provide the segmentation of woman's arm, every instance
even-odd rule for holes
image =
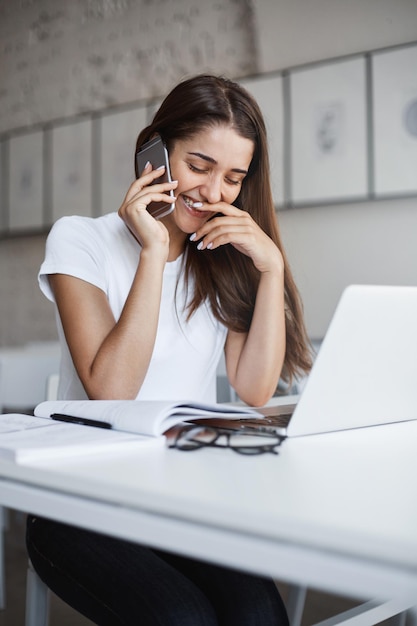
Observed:
[[[161,296],[163,273],[169,250],[169,235],[165,227],[149,215],[145,208],[151,200],[172,200],[162,192],[175,187],[176,183],[154,185],[151,190],[147,185],[156,175],[148,169],[145,175],[133,183],[118,213],[142,246],[140,259],[130,291],[119,319],[115,320],[106,296],[103,291],[89,283],[77,278],[61,274],[50,275],[49,280],[54,294],[66,339],[77,372],[90,399],[124,399],[135,398],[142,384],[150,362],[156,336]]]
[[[227,372],[231,384],[241,399],[252,406],[260,406],[264,404],[271,398],[277,387],[285,356],[285,320],[284,307],[283,272],[272,273],[262,273],[257,293],[255,307],[249,333],[239,333],[229,330],[225,348]]]
[[[82,280],[66,275],[56,274],[49,277],[54,294],[69,349],[79,377],[90,399],[128,399],[136,397],[145,376],[153,349],[158,321],[163,267],[157,267],[157,261],[142,254],[140,263],[128,297],[119,320],[115,321],[106,296],[102,290]]]
[[[226,365],[229,381],[241,399],[250,405],[259,406],[265,404],[273,394],[277,386],[284,361],[286,345],[285,340],[284,275],[284,262],[281,253],[275,244],[254,221],[248,213],[231,206],[220,203],[219,207],[223,215],[208,222],[196,233],[196,240],[201,239],[201,248],[215,249],[221,245],[230,244],[242,253],[250,257],[260,273],[260,278],[252,321],[248,334],[229,331],[225,347]]]

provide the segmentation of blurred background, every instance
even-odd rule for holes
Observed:
[[[68,213],[95,215],[118,209],[133,174],[133,150],[137,134],[166,92],[183,77],[202,72],[220,73],[243,82],[262,100],[275,153],[286,162],[273,170],[278,217],[289,258],[304,302],[308,330],[313,340],[322,338],[344,286],[354,283],[417,284],[417,196],[413,192],[376,195],[368,185],[365,194],[322,202],[290,202],[291,180],[284,146],[288,143],[288,104],[281,92],[271,90],[275,80],[281,91],[292,71],[309,64],[330,62],[417,42],[417,1],[413,0],[225,0],[217,1],[179,0],[0,0],[0,348],[56,340],[53,308],[39,292],[36,276],[43,257],[46,235],[55,218]],[[66,164],[85,158],[87,149],[90,155],[82,172],[65,179]],[[73,146],[67,161],[62,157],[64,144]],[[88,189],[75,178],[88,174]],[[366,151],[369,130],[363,130]],[[364,154],[357,154],[358,163],[364,161]],[[116,171],[118,184],[110,183]],[[38,188],[31,176],[40,178]],[[29,160],[29,170],[25,171],[25,158]]]

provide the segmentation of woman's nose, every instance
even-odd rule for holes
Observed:
[[[222,197],[222,182],[220,177],[210,177],[200,188],[200,193],[203,197],[208,203],[213,204],[221,201]]]

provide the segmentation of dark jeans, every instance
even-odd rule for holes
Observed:
[[[100,626],[130,625],[144,626],[289,626],[286,610],[276,587],[272,580],[247,574],[151,549],[132,543],[29,515],[27,525],[27,549],[34,568],[51,590],[79,612]]]

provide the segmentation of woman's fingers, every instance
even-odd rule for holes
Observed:
[[[131,206],[140,210],[146,209],[152,202],[165,202],[171,204],[176,201],[176,197],[169,194],[159,189],[160,188],[156,185],[145,189],[133,196],[131,200],[127,202],[126,206]]]
[[[206,248],[210,242],[214,245],[209,247],[216,247],[225,243],[231,243],[233,238],[239,238],[239,236],[246,235],[250,236],[251,233],[258,231],[263,232],[257,225],[248,213],[232,207],[233,214],[223,212],[223,215],[214,217],[206,222],[201,228],[197,230],[192,239],[200,243],[199,249]]]
[[[130,186],[125,198],[124,202],[130,201],[136,195],[146,188],[152,186],[156,186],[159,184],[155,181],[162,176],[165,170],[165,166],[162,166],[154,170],[149,162],[139,177]],[[164,185],[162,191],[167,191],[174,188],[172,185],[178,181],[172,181],[172,183],[160,183],[160,185]]]
[[[169,194],[169,190],[174,190],[178,186],[178,181],[160,183],[156,182],[151,184],[160,177],[163,172],[163,168],[152,170],[150,164],[144,168],[144,173],[130,186],[123,203],[119,209],[118,214],[128,227],[143,247],[153,247],[162,245],[165,248],[169,240],[166,229],[163,225],[155,220],[147,210],[148,206],[154,202],[163,202],[171,205],[177,199]]]
[[[119,210],[119,214],[122,218],[126,211],[137,210],[145,210],[151,202],[163,202],[174,203],[177,197],[169,195],[169,191],[173,190],[177,187],[178,181],[174,181],[165,183],[157,183],[153,185],[142,185],[140,181],[144,179],[137,179],[131,186],[122,205]]]
[[[230,244],[240,252],[251,258],[258,270],[262,272],[267,271],[282,264],[282,256],[275,244],[256,223],[249,214],[233,207],[233,211],[214,218],[206,223],[191,236],[191,240],[196,241],[198,250],[214,250],[221,246]]]

